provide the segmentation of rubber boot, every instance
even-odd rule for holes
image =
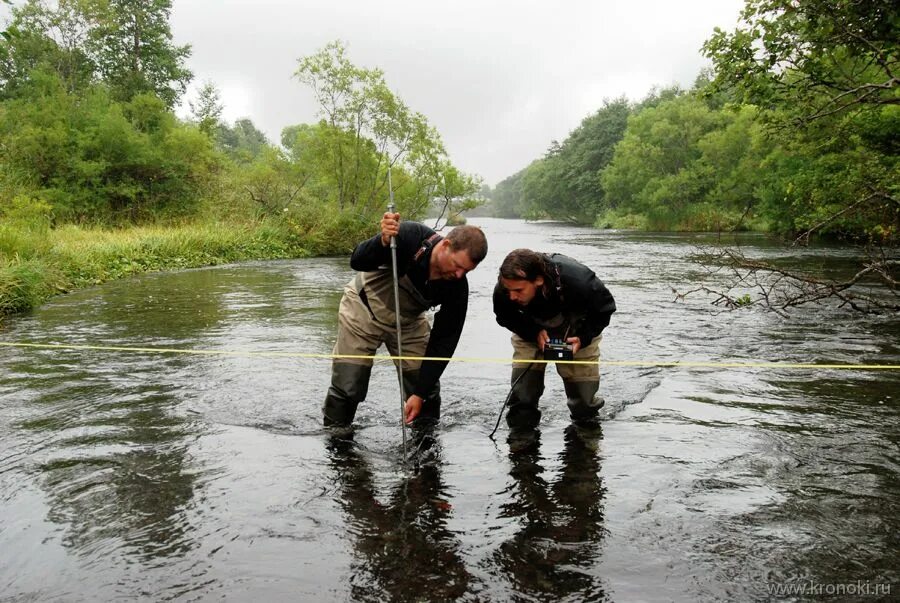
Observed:
[[[332,368],[332,381],[323,405],[323,417],[325,426],[337,426],[348,427],[352,422],[359,404],[366,396],[372,368],[368,366],[346,363],[334,362]]]
[[[512,389],[506,420],[511,430],[532,430],[538,427],[541,416],[541,412],[538,407],[539,400],[544,390],[544,372],[524,369],[513,369],[511,380],[515,384]]]
[[[600,408],[604,406],[604,400],[596,395],[599,388],[599,380],[595,381],[577,382],[564,381],[564,386],[567,397],[567,404],[572,420],[578,425],[587,427],[599,424],[598,417]]]

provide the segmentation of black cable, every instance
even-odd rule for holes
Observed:
[[[501,407],[497,422],[493,430],[488,437],[492,439],[498,428],[505,409],[513,392],[515,387],[525,374],[531,369],[535,362],[532,362],[516,379],[513,383],[508,394]]]

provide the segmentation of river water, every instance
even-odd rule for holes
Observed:
[[[503,423],[495,442],[488,438],[509,387],[508,363],[452,362],[443,376],[444,412],[439,430],[410,436],[419,448],[412,463],[403,465],[396,377],[387,361],[376,363],[367,403],[361,405],[354,434],[328,434],[319,427],[331,363],[326,359],[0,347],[0,601],[197,600],[673,601],[798,599],[786,587],[853,600],[889,599],[900,591],[900,372],[826,369],[702,368],[604,365],[600,391],[606,400],[601,435],[587,438],[570,430],[560,378],[548,370],[540,446],[536,451],[510,455]],[[857,315],[828,306],[798,310],[789,319],[754,309],[713,315],[709,297],[675,303],[672,289],[689,290],[703,272],[687,260],[704,237],[597,231],[564,225],[478,219],[490,239],[490,255],[470,277],[470,312],[457,356],[472,359],[508,359],[510,334],[495,324],[489,301],[498,266],[507,251],[520,246],[565,253],[591,266],[613,292],[619,308],[604,336],[602,358],[608,361],[672,361],[900,364],[900,319]],[[340,288],[352,277],[346,257],[246,264],[144,276],[66,295],[0,326],[2,341],[76,345],[327,354],[332,348]],[[848,248],[806,249],[791,260],[796,266],[842,267],[853,254]],[[787,253],[763,237],[741,239],[746,254],[774,259]]]

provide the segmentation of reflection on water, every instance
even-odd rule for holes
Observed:
[[[606,598],[601,577],[596,566],[604,534],[603,519],[604,490],[602,486],[597,448],[602,434],[580,431],[571,424],[565,431],[564,447],[560,455],[561,470],[549,485],[546,481],[538,447],[510,455],[511,475],[514,481],[509,501],[502,505],[501,517],[515,519],[520,526],[514,535],[499,545],[492,559],[515,593],[541,600],[554,600],[576,594],[580,600],[600,601]]]
[[[440,458],[433,456],[425,463],[418,466],[413,474],[394,483],[381,503],[371,467],[365,457],[356,450],[351,436],[329,439],[328,450],[339,487],[336,497],[347,516],[347,529],[353,541],[354,560],[350,581],[350,598],[355,601],[420,600],[423,596],[435,600],[454,600],[465,594],[472,579],[459,553],[459,543],[447,525],[452,508],[441,475]],[[432,436],[420,432],[413,439],[411,448],[427,451],[437,445]]]
[[[547,379],[540,446],[517,455],[487,439],[508,389],[508,364],[451,363],[442,382],[446,400],[441,427],[425,441],[418,466],[402,465],[395,374],[387,362],[378,362],[352,438],[333,437],[322,430],[320,405],[330,376],[328,360],[0,348],[0,600],[85,601],[143,598],[153,600],[595,600],[628,601],[769,600],[768,584],[867,582],[900,585],[900,420],[898,371],[703,369],[602,366],[601,393],[606,400],[602,436],[571,429],[560,379]],[[594,268],[615,294],[619,309],[603,338],[603,359],[900,364],[900,319],[850,314],[824,305],[799,312],[789,320],[753,310],[712,316],[703,298],[673,304],[672,288],[684,289],[699,272],[687,259],[708,236],[607,232],[569,226],[483,219],[492,253],[470,276],[471,304],[458,355],[471,358],[509,358],[509,334],[494,323],[490,300],[497,269],[507,251],[523,245],[570,254]],[[67,295],[0,327],[2,341],[327,354],[331,350],[340,291],[351,274],[346,258],[318,258],[149,275]],[[760,236],[740,240],[745,253],[802,267],[814,264],[845,271],[850,249],[813,248],[789,260],[781,248]]]

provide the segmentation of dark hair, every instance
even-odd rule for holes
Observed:
[[[543,254],[525,248],[522,248],[511,251],[506,257],[501,265],[499,272],[502,278],[513,280],[526,280],[530,282],[534,281],[539,277],[543,277],[546,283],[552,281],[550,273]]]
[[[474,264],[478,264],[485,258],[488,249],[486,237],[481,229],[475,226],[467,225],[454,227],[445,237],[453,251],[465,250]]]

